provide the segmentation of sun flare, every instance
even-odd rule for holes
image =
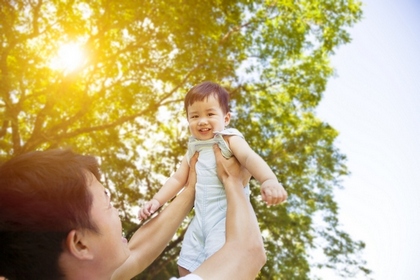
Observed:
[[[58,49],[57,54],[51,61],[50,66],[53,69],[57,70],[61,70],[67,73],[72,72],[78,68],[82,65],[85,59],[85,55],[82,49],[79,44],[75,43],[66,43],[61,45]]]

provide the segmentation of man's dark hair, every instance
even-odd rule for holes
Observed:
[[[216,97],[222,109],[225,114],[230,111],[229,106],[229,93],[223,87],[216,83],[207,81],[195,86],[189,90],[184,99],[184,108],[188,117],[188,106],[192,105],[195,101],[202,101],[206,99],[212,95]]]
[[[97,231],[96,225],[90,220],[90,212],[92,201],[92,196],[88,188],[90,178],[89,171],[99,180],[100,176],[97,162],[94,157],[79,155],[69,150],[54,150],[29,152],[16,157],[6,162],[0,166],[0,276],[4,276],[8,279],[61,279],[63,276],[58,266],[59,256],[63,251],[65,239],[70,231],[74,229],[85,229]]]

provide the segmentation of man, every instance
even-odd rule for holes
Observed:
[[[43,152],[33,152],[19,156],[3,164],[0,169],[0,275],[12,280],[19,279],[130,279],[145,269],[163,250],[193,205],[196,178],[195,167],[197,156],[191,161],[190,180],[182,193],[164,209],[161,213],[139,229],[128,242],[122,235],[122,229],[117,210],[111,204],[109,194],[99,181],[99,172],[97,162],[93,157],[78,155],[68,150],[51,150]],[[254,279],[266,259],[261,236],[254,212],[242,191],[242,177],[245,172],[235,159],[225,160],[221,154],[219,148],[215,147],[219,177],[225,186],[228,199],[226,241],[224,246],[190,275],[186,279]]]

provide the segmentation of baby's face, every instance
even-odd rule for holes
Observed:
[[[214,134],[214,131],[221,131],[225,129],[225,126],[229,124],[230,118],[230,114],[229,112],[225,114],[220,106],[218,100],[215,96],[211,95],[206,99],[202,101],[197,101],[192,104],[188,106],[188,118],[189,126],[192,136],[200,140],[207,140],[213,138]]]

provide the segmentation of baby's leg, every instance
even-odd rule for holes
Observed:
[[[191,273],[191,272],[183,267],[179,266],[178,265],[179,276],[182,277],[187,275]]]

